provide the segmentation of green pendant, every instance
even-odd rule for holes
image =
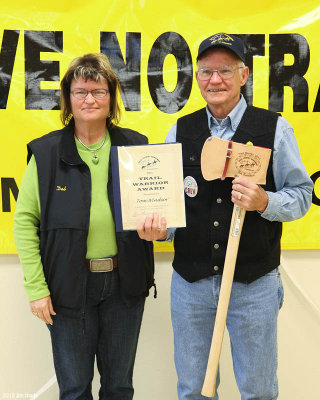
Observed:
[[[92,161],[94,164],[98,164],[99,160],[98,156],[95,154],[94,155],[92,159]]]

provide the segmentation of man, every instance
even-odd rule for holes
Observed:
[[[180,400],[197,400],[206,398],[201,395],[215,319],[233,204],[237,204],[247,210],[241,238],[227,319],[227,326],[230,337],[235,376],[242,400],[273,400],[278,398],[277,370],[277,316],[283,300],[283,290],[279,273],[280,255],[281,222],[293,220],[302,217],[310,206],[313,185],[301,161],[297,144],[291,127],[285,119],[273,112],[248,106],[239,91],[246,82],[250,71],[244,63],[244,47],[241,39],[221,32],[201,42],[198,53],[196,79],[202,95],[207,104],[205,108],[181,118],[168,134],[166,142],[182,142],[185,186],[194,188],[185,192],[187,227],[175,230],[173,272],[171,292],[171,307],[175,349],[175,361],[178,377],[178,395]],[[272,152],[266,183],[263,188],[242,177],[208,182],[203,179],[200,166],[201,148],[209,135],[233,141],[271,148]],[[138,227],[139,237],[149,240],[171,239],[173,232],[167,233],[165,218],[161,220],[158,229],[158,214],[148,216]],[[214,399],[218,399],[217,392]]]

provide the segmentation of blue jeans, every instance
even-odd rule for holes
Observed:
[[[137,305],[129,307],[124,304],[120,295],[119,277],[118,270],[116,269],[111,272],[103,273],[93,273],[88,271],[85,314],[85,320],[80,319],[78,311],[74,316],[70,313],[56,311],[57,315],[53,317],[53,326],[48,325],[51,337],[55,370],[60,391],[60,400],[92,400],[91,385],[93,377],[95,356],[97,357],[97,365],[100,375],[101,387],[99,393],[99,400],[131,400],[133,396],[132,375],[138,339],[143,312],[145,300],[142,296]]]
[[[277,367],[277,316],[283,301],[283,289],[278,269],[275,270],[261,278],[249,284],[234,282],[231,295],[227,319],[227,327],[230,338],[234,372],[242,400],[274,400],[278,398]],[[221,282],[221,276],[209,277],[193,283],[186,282],[175,270],[172,277],[171,292],[171,314],[174,334],[175,362],[178,378],[178,394],[179,400],[192,400],[209,399],[201,394],[211,342]],[[216,391],[214,400],[219,398]],[[220,378],[218,373],[216,388]]]

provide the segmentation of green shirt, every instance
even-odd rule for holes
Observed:
[[[45,297],[50,294],[44,275],[39,248],[39,239],[38,232],[41,214],[38,176],[36,162],[34,156],[32,156],[22,180],[19,192],[14,219],[14,239],[24,274],[24,286],[27,292],[29,301],[31,301]],[[98,164],[94,164],[92,161],[93,152],[86,149],[81,143],[76,140],[77,149],[82,160],[88,165],[91,175],[92,192],[91,200],[89,229],[87,240],[87,258],[99,258],[111,256],[117,254],[117,249],[114,223],[110,207],[107,191],[107,187],[109,167],[109,159],[111,142],[108,131],[105,143],[97,153],[99,160]],[[103,143],[103,139],[97,143],[88,147],[94,149],[99,147]]]

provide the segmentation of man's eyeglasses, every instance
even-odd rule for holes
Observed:
[[[74,97],[78,99],[85,99],[90,92],[92,96],[97,99],[100,99],[106,96],[109,92],[109,90],[105,89],[95,89],[90,91],[83,89],[76,89],[72,91],[71,92],[71,93]]]
[[[204,81],[211,79],[212,76],[214,72],[217,72],[219,76],[223,79],[229,79],[233,77],[237,69],[244,68],[243,66],[237,67],[226,66],[222,66],[216,69],[204,68],[200,68],[197,72],[198,79]]]

